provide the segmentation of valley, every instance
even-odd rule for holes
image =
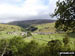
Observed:
[[[29,50],[28,52],[26,51],[23,52],[27,52],[26,53],[27,56],[27,53],[30,53],[32,52],[29,52],[30,50],[37,50],[39,51],[40,47],[42,50],[41,49],[40,52],[41,51],[39,55],[38,56],[41,54],[41,53],[43,49],[44,52],[42,53],[45,54],[45,48],[48,48],[47,45],[48,47],[49,42],[53,41],[57,41],[56,40],[61,42],[62,44],[63,45],[61,46],[65,48],[62,48],[60,48],[66,51],[68,50],[68,48],[70,48],[73,52],[75,49],[75,33],[68,32],[70,33],[64,32],[60,32],[62,31],[57,32],[55,26],[55,22],[50,22],[52,23],[47,22],[49,23],[41,24],[33,24],[25,28],[24,28],[21,26],[16,25],[4,24],[0,24],[0,42],[2,40],[6,42],[7,44],[8,42],[12,44],[13,45],[9,45],[13,47],[11,47],[11,51],[15,51],[17,52],[20,51],[18,48],[19,47],[21,50],[21,46],[16,46],[17,45],[23,45],[22,49],[24,47],[25,47],[24,49],[27,50],[25,49],[25,48],[29,48],[33,48],[33,49],[26,49],[28,50]],[[65,47],[64,47],[64,45],[63,39],[68,37],[69,39],[69,46],[71,47],[66,48],[68,47]],[[17,48],[17,50],[19,51],[16,51],[16,49],[12,49],[13,48]],[[32,31],[33,29],[37,28],[36,30]],[[46,53],[48,50],[46,49]],[[37,51],[37,53],[33,52],[36,54],[38,53]],[[28,47],[26,47],[25,46],[27,46],[28,44]],[[68,41],[67,38],[66,41]],[[19,41],[20,43],[21,44],[18,43]],[[12,43],[10,42],[13,41]],[[32,47],[35,47],[35,49],[34,48]],[[22,40],[22,44],[21,42]],[[26,44],[23,44],[24,43]]]

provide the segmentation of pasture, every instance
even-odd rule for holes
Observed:
[[[34,33],[32,32],[33,33],[32,36],[29,37],[23,37],[19,33],[21,33],[22,31],[21,31],[21,28],[17,26],[13,26],[11,25],[11,26],[10,25],[7,25],[6,26],[5,25],[3,26],[3,25],[0,25],[1,26],[1,29],[3,28],[3,29],[6,29],[2,31],[0,31],[0,40],[2,38],[6,39],[7,38],[7,39],[10,39],[13,38],[14,36],[18,36],[24,38],[23,40],[24,40],[25,42],[30,43],[32,40],[35,40],[37,43],[41,45],[46,45],[49,41],[51,41],[51,40],[60,40],[61,42],[63,42],[63,38],[65,38],[66,35],[66,33],[54,33],[54,34],[47,34],[47,35],[46,34],[34,34],[35,32],[45,32],[46,33],[46,32],[55,32],[54,23],[49,24],[49,23],[44,25],[44,24],[41,24],[41,25],[36,25],[36,27],[38,27],[38,30],[35,31]],[[69,40],[70,46],[72,48],[72,51],[73,49],[75,50],[75,33],[68,33],[68,36],[70,40]],[[7,32],[14,32],[14,31],[17,33],[18,32],[18,34],[16,35],[15,34],[9,34]],[[41,29],[42,29],[41,31],[39,31]],[[17,30],[16,32],[15,30]],[[42,31],[42,30],[44,30]],[[52,30],[50,31],[50,30]],[[10,27],[9,27],[10,26]]]
[[[66,33],[59,34],[57,33],[55,34],[43,35],[34,35],[30,37],[26,37],[24,40],[26,41],[24,42],[29,42],[33,40],[34,40],[40,44],[40,45],[44,44],[44,45],[48,43],[49,41],[54,40],[61,40],[59,41],[63,42],[63,38],[65,38],[66,34]],[[71,48],[72,46],[72,49],[75,49],[75,33],[71,33],[67,36],[69,37],[69,42]]]

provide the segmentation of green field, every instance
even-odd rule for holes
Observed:
[[[0,24],[0,38],[11,38],[15,36],[19,36],[18,35],[12,34],[7,34],[13,32],[18,32],[16,33],[22,32],[22,28],[18,26],[10,25],[4,24]]]
[[[38,43],[42,44],[42,43],[47,43],[48,41],[55,40],[57,39],[62,41],[66,34],[66,33],[59,34],[59,33],[49,34],[49,35],[34,34],[31,37],[27,37],[25,38],[25,41],[30,42],[31,40],[36,40]],[[13,26],[13,25],[5,25],[5,24],[0,24],[0,29],[4,29],[0,31],[0,38],[13,38],[14,36],[20,36],[21,35],[7,34],[7,32],[12,32],[12,31],[15,31],[19,33],[21,32],[21,27],[18,26]],[[47,23],[47,24],[36,25],[36,27],[38,27],[38,30],[35,31],[35,32],[40,32],[41,31],[41,32],[56,32],[54,27],[55,23]],[[71,41],[71,43],[72,41],[74,42],[75,41],[75,33],[70,33],[70,34],[68,34]],[[45,28],[48,28],[48,29],[45,29]],[[41,29],[41,30],[40,29]],[[40,31],[39,30],[40,30]]]
[[[56,33],[52,34],[45,35],[39,34],[34,34],[30,37],[26,37],[24,38],[25,42],[29,42],[28,43],[32,41],[33,40],[34,40],[38,43],[41,44],[45,44],[52,40],[61,40],[59,41],[63,42],[63,38],[65,37],[66,33],[60,33],[62,34]],[[14,37],[15,36],[21,36],[19,35],[11,34],[7,34],[7,32],[14,32],[14,31],[19,33],[22,32],[21,29],[21,27],[17,26],[10,25],[0,24],[0,38],[9,38],[9,39]],[[38,26],[38,30],[34,31],[36,32],[56,32],[54,26],[55,23],[50,23],[46,24],[36,25],[37,28]],[[69,33],[68,36],[70,39],[70,43],[71,47],[75,48],[74,47],[75,41],[75,33]],[[46,28],[47,28],[47,29],[46,30]],[[39,30],[40,30],[41,31],[39,31]],[[72,44],[72,42],[73,42],[73,43]]]
[[[6,46],[7,44],[8,46],[6,52],[10,52],[10,51],[14,54],[7,53],[9,54],[5,53],[6,54],[9,56],[13,55],[13,56],[17,55],[15,56],[50,56],[52,53],[53,48],[54,50],[53,52],[55,53],[55,50],[59,50],[60,49],[63,51],[75,51],[75,33],[68,33],[68,34],[64,32],[65,33],[56,33],[56,29],[54,27],[54,23],[47,23],[49,24],[45,24],[37,25],[35,26],[39,28],[34,32],[29,32],[33,35],[29,36],[25,35],[25,36],[20,35],[21,32],[22,34],[22,28],[18,26],[9,25],[1,24],[0,25],[0,52],[2,53],[4,49]],[[65,46],[63,40],[66,36],[69,38],[69,42],[67,43],[70,45]],[[52,47],[47,44],[52,41],[57,41],[55,40],[61,41],[59,42],[57,44],[56,42],[54,46],[52,46]],[[34,34],[37,32],[42,32],[47,33],[48,32],[52,32],[52,34]],[[8,33],[12,33],[13,34],[8,34]],[[63,43],[60,45],[60,42]],[[17,33],[17,35],[15,34],[13,33]],[[50,43],[53,44],[54,44],[54,43]]]
[[[2,31],[6,32],[17,31],[21,31],[21,27],[17,26],[4,24],[0,24],[0,33]]]
[[[55,26],[55,23],[45,23],[47,24],[42,24],[34,26],[38,28],[35,32],[54,32],[52,33],[56,32],[56,30],[54,26]]]
[[[30,42],[32,40],[34,40],[41,44],[46,43],[48,43],[48,41],[55,40],[60,40],[62,42],[64,37],[65,37],[66,34],[64,33],[62,34],[56,34],[44,35],[34,35],[31,37],[29,37],[25,38],[25,41]],[[74,45],[75,38],[75,34],[74,36],[75,33],[73,33],[69,34],[70,42],[71,43],[72,41]]]

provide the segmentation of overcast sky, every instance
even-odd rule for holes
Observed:
[[[0,22],[3,23],[12,21],[17,20],[23,20],[36,19],[53,19],[51,18],[50,18],[49,14],[53,13],[54,10],[56,6],[56,1],[58,0],[0,0]]]

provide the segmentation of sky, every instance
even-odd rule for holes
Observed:
[[[58,0],[0,0],[0,23],[5,23],[13,21],[21,20],[25,20],[38,19],[57,19],[55,18],[51,18],[50,15],[51,14],[53,13],[55,8],[56,8],[56,1]]]

